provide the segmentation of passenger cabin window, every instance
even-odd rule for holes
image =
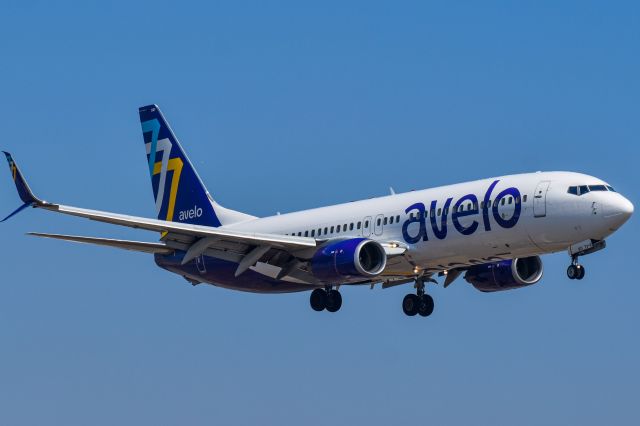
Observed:
[[[383,224],[386,225],[388,224],[388,218],[386,217],[385,216]]]
[[[377,226],[380,226],[381,224],[381,220],[379,217],[377,220]]]
[[[357,224],[357,228],[358,230],[361,229],[362,222],[359,221]]]
[[[367,221],[369,220],[365,221],[365,227],[369,227],[369,221]]]
[[[349,229],[351,232],[353,230],[354,226],[353,222],[352,224],[351,222]]]
[[[314,237],[315,235],[315,230],[312,230],[311,233],[311,237]]]
[[[441,208],[438,208],[437,215],[440,216],[441,216],[442,210]]]
[[[523,198],[523,202],[527,202],[527,195],[524,195]]]
[[[326,235],[328,233],[328,229],[326,226],[324,229],[324,234]]]
[[[400,216],[398,214],[396,217],[396,222],[397,224],[400,220]]]
[[[308,234],[310,233],[307,231],[305,231],[304,234],[305,238],[306,237],[310,236]]]
[[[330,234],[331,232],[333,235],[334,231],[334,226],[331,226],[330,230]]]
[[[337,225],[337,232],[340,233],[341,231],[341,225]]]

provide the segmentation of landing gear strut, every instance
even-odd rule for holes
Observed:
[[[312,309],[319,312],[325,310],[325,309],[330,312],[337,312],[340,308],[342,304],[342,298],[339,291],[333,289],[329,286],[324,289],[316,289],[312,291],[310,298],[310,304]]]
[[[585,277],[585,268],[579,264],[578,259],[579,257],[594,253],[603,249],[606,248],[606,240],[598,240],[590,239],[574,244],[568,248],[569,254],[571,257],[571,264],[567,269],[567,275],[569,279],[574,280],[574,279],[581,280]]]
[[[578,280],[582,280],[585,276],[585,270],[584,266],[580,265],[578,262],[578,256],[573,256],[571,265],[567,269],[567,275],[569,279],[574,280],[574,279]]]
[[[409,316],[414,316],[418,314],[423,317],[428,317],[433,313],[434,307],[434,301],[432,297],[425,293],[425,283],[423,278],[418,278],[415,285],[418,294],[409,294],[404,297],[402,304],[403,312]]]

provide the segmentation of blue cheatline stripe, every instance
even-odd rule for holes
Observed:
[[[160,123],[157,119],[153,119],[141,123],[142,127],[143,134],[150,131],[152,132],[152,137],[149,158],[149,165],[150,175],[153,176],[156,154],[157,144],[160,127]]]

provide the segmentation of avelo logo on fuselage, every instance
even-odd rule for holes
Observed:
[[[203,212],[202,208],[201,208],[196,205],[192,209],[179,212],[179,216],[178,220],[181,221],[185,221],[183,220],[198,218],[202,216]]]
[[[460,223],[460,218],[478,215],[482,211],[482,220],[485,231],[491,231],[491,224],[489,210],[490,208],[494,220],[501,228],[513,228],[517,223],[521,213],[521,194],[517,188],[511,187],[502,191],[492,200],[492,194],[499,180],[495,180],[489,187],[484,196],[483,202],[479,205],[477,196],[473,194],[463,195],[450,209],[453,198],[448,198],[441,208],[440,224],[438,226],[436,214],[437,201],[431,201],[428,215],[433,234],[436,238],[441,240],[446,238],[448,231],[447,226],[449,210],[451,213],[451,221],[458,232],[463,235],[473,235],[481,224],[476,220],[465,226]],[[411,216],[404,223],[402,229],[403,239],[410,244],[414,244],[420,241],[428,241],[428,236],[426,220],[427,210],[424,203],[419,202],[407,207],[405,212]],[[510,219],[504,218],[500,215],[499,208],[502,200],[510,196],[515,200],[513,213]],[[419,231],[414,235],[409,235],[409,226],[414,223],[419,223]],[[462,203],[470,203],[470,208],[460,209]]]

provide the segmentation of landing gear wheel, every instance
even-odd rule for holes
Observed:
[[[419,300],[418,314],[423,317],[428,317],[433,313],[434,309],[434,301],[432,297],[428,294],[424,294]]]
[[[325,303],[327,311],[332,312],[337,312],[340,308],[342,304],[342,298],[340,292],[336,290],[331,290],[326,293],[326,303]]]
[[[418,312],[421,302],[420,298],[414,294],[409,294],[404,297],[402,305],[404,313],[408,316],[415,316]]]
[[[585,268],[581,265],[577,265],[578,269],[578,274],[576,278],[578,280],[582,280],[585,276]]]
[[[327,292],[322,289],[314,289],[311,294],[310,299],[310,305],[313,310],[318,312],[322,311],[326,308],[327,300]]]
[[[578,278],[580,274],[580,270],[577,265],[573,265],[572,263],[567,269],[567,275],[569,279],[573,280]]]

